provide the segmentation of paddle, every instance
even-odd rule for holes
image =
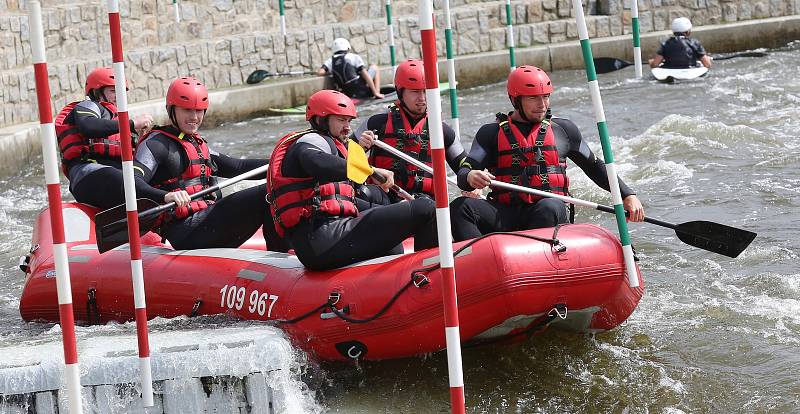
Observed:
[[[128,242],[126,205],[124,204],[97,213],[95,217],[95,233],[99,252],[103,253]],[[143,235],[152,230],[165,214],[176,207],[175,201],[162,205],[152,200],[143,198],[137,200],[137,207],[139,219],[139,234]],[[218,191],[226,187],[241,181],[263,173],[267,171],[269,165],[265,165],[226,180],[225,181],[192,194],[189,198],[193,200]]]
[[[595,68],[596,74],[602,74],[611,72],[633,65],[633,63],[625,61],[620,59],[608,57],[601,57],[597,58],[594,58],[593,61]]]
[[[755,58],[764,57],[769,54],[765,52],[742,52],[740,53],[736,53],[728,55],[724,55],[717,57],[713,57],[714,61],[726,60],[735,58],[746,57],[750,57]]]
[[[280,73],[272,73],[265,70],[259,69],[252,72],[248,77],[246,81],[247,84],[255,84],[259,83],[268,77],[286,76],[313,75],[317,73],[314,71],[292,71]]]
[[[675,224],[648,217],[645,217],[644,221],[653,224],[673,229],[680,240],[687,244],[709,251],[735,258],[753,241],[757,234],[749,231],[707,221],[693,221]],[[499,181],[492,180],[490,185],[496,188],[527,193],[543,197],[555,198],[568,203],[596,209],[605,212],[615,214],[613,207],[602,205],[592,202],[533,189]],[[432,174],[432,168],[383,142],[375,140],[374,145]],[[448,182],[457,186],[456,180],[448,176]]]
[[[348,142],[347,175],[348,179],[363,185],[367,178],[371,176],[381,183],[386,182],[386,177],[375,171],[369,164],[364,150],[356,141],[350,140]],[[397,193],[401,197],[406,200],[413,200],[414,196],[395,184],[390,188]]]
[[[601,57],[595,58],[593,60],[597,74],[602,74],[611,72],[633,65],[633,63],[620,59],[608,57]],[[765,52],[742,52],[728,55],[722,55],[718,57],[713,57],[714,61],[726,60],[735,58],[746,57],[758,58],[759,57],[764,57],[769,54]]]

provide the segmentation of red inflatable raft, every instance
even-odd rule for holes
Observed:
[[[148,233],[142,248],[148,317],[174,317],[182,315],[230,314],[243,319],[274,321],[302,348],[323,360],[396,358],[434,352],[445,348],[438,249],[379,258],[328,272],[307,271],[294,255],[263,251],[263,241],[254,241],[253,248],[184,250],[173,250]],[[477,344],[522,339],[551,325],[582,332],[597,332],[615,328],[631,314],[643,294],[642,287],[631,289],[625,278],[621,246],[615,235],[596,225],[580,224],[508,234],[497,234],[453,246],[458,254],[455,261],[462,342]],[[134,307],[127,244],[100,255],[95,245],[93,217],[95,210],[80,204],[64,203],[64,214],[76,322],[92,324],[134,320]],[[59,321],[56,284],[48,211],[41,212],[34,229],[32,252],[21,266],[27,275],[19,310],[24,320]]]

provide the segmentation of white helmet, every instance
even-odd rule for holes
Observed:
[[[344,52],[350,50],[351,46],[348,40],[343,38],[336,38],[333,42],[332,49],[334,54],[335,53],[340,52]]]
[[[691,31],[692,25],[689,19],[685,17],[680,17],[672,20],[671,28],[674,33],[685,33]]]

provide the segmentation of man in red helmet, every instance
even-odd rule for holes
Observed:
[[[415,59],[409,59],[398,65],[394,80],[399,99],[389,106],[388,112],[374,115],[360,125],[355,134],[364,148],[370,149],[375,138],[379,139],[432,167],[427,111],[426,92],[423,61]],[[372,165],[393,171],[396,185],[417,196],[423,195],[432,198],[434,194],[432,175],[378,148],[372,148],[370,152],[370,161]],[[451,128],[443,122],[442,127],[447,161],[453,171],[458,171],[460,164],[467,156],[459,139]],[[402,200],[393,192],[389,196],[392,202],[397,202]]]
[[[85,85],[85,94],[88,99],[70,103],[60,111],[54,122],[62,161],[62,170],[70,182],[69,189],[77,201],[103,209],[109,208],[124,202],[123,181],[121,169],[121,146],[117,116],[114,74],[112,68],[102,67],[89,72]],[[153,124],[152,117],[148,115],[140,115],[133,118],[130,123],[131,133],[144,134]]]
[[[219,199],[213,194],[191,201],[190,195],[215,184],[215,176],[232,177],[265,165],[267,159],[241,159],[233,158],[210,149],[198,132],[209,104],[208,91],[203,83],[192,77],[181,77],[171,83],[167,92],[166,107],[172,125],[155,127],[140,143],[134,162],[137,195],[166,203],[175,202],[177,206],[168,219],[159,226],[158,232],[177,249],[190,249],[224,247],[237,247],[250,238],[265,222],[264,235],[269,249],[275,251],[287,251],[279,238],[273,237],[272,223],[265,198],[266,192],[263,186],[254,186]]]
[[[312,95],[307,102],[306,118],[310,123],[311,129],[288,134],[280,139],[271,155],[267,183],[271,213],[275,223],[275,230],[290,241],[299,260],[307,267],[314,270],[325,270],[344,266],[360,261],[391,254],[402,253],[402,240],[414,235],[416,250],[433,247],[437,240],[435,225],[435,207],[431,199],[417,199],[404,203],[374,206],[357,197],[355,186],[347,177],[347,149],[345,144],[351,131],[350,123],[357,115],[352,99],[337,91],[323,90]],[[386,191],[393,185],[392,172],[381,168],[373,168],[388,179],[380,186]]]
[[[508,114],[498,114],[496,122],[482,126],[477,133],[469,154],[458,173],[458,184],[464,190],[483,189],[494,179],[557,194],[568,195],[567,157],[579,167],[600,187],[610,190],[604,163],[595,156],[583,140],[580,132],[574,123],[566,119],[552,117],[549,99],[553,89],[550,79],[542,69],[528,65],[518,67],[508,76],[507,89],[514,111]],[[461,241],[497,231],[511,231],[555,226],[569,221],[568,210],[564,202],[553,198],[545,198],[493,188],[486,201],[462,197],[452,201],[451,208],[454,241]],[[620,179],[619,184],[625,210],[629,212],[631,221],[643,221],[644,209],[632,190]]]

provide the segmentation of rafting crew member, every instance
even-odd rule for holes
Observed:
[[[388,112],[374,115],[360,125],[354,134],[364,149],[370,149],[370,164],[392,171],[397,185],[413,195],[434,198],[432,175],[402,160],[379,148],[371,148],[375,138],[379,139],[432,167],[427,111],[426,92],[423,61],[416,59],[409,59],[399,64],[395,73],[394,82],[399,99],[390,105]],[[458,171],[461,163],[466,157],[466,153],[458,137],[450,126],[442,121],[442,129],[447,163],[454,172]],[[390,201],[397,202],[403,200],[394,193],[389,193]],[[468,194],[477,196],[476,192]]]
[[[121,158],[122,149],[117,115],[114,73],[112,69],[107,67],[101,67],[90,71],[85,83],[85,93],[87,99],[70,103],[60,111],[54,122],[62,163],[62,170],[69,181],[69,189],[76,201],[103,209],[110,208],[124,202],[123,182]],[[151,115],[139,115],[130,120],[130,129],[132,133],[132,148],[136,143],[136,134],[144,134],[154,125]]]
[[[279,140],[271,155],[267,183],[270,205],[277,232],[288,238],[299,260],[308,268],[314,270],[326,270],[385,255],[402,253],[401,241],[414,235],[415,250],[433,247],[437,242],[434,202],[427,198],[415,199],[407,202],[364,209],[361,201],[357,198],[354,183],[347,178],[347,149],[345,144],[351,131],[350,123],[356,116],[355,106],[350,98],[338,91],[322,90],[311,96],[307,104],[306,118],[310,123],[311,129],[288,134]],[[373,170],[387,178],[381,186],[386,192],[394,183],[392,171],[380,168]]]
[[[170,83],[165,104],[172,125],[155,127],[140,143],[134,162],[137,195],[166,203],[175,202],[177,207],[157,230],[176,249],[196,249],[201,248],[238,247],[254,234],[265,222],[264,234],[269,250],[284,251],[288,250],[274,234],[265,197],[267,192],[261,185],[242,190],[220,199],[213,194],[200,199],[191,200],[189,195],[215,184],[215,176],[232,177],[267,164],[267,159],[237,159],[211,150],[198,132],[209,104],[208,91],[203,83],[192,77],[181,77]],[[253,179],[265,178],[264,174]]]
[[[671,24],[672,36],[661,44],[655,56],[647,61],[652,69],[658,67],[680,69],[699,66],[696,64],[699,60],[706,68],[711,68],[712,64],[712,59],[706,52],[704,48],[698,40],[690,37],[691,33],[692,25],[689,19],[685,17],[680,17],[673,20]]]
[[[478,130],[468,156],[458,173],[458,185],[463,190],[481,189],[487,187],[491,179],[563,195],[569,195],[566,158],[572,160],[594,183],[608,191],[609,185],[604,163],[596,157],[583,140],[580,131],[574,123],[567,119],[551,117],[549,97],[554,88],[548,76],[541,68],[525,65],[516,68],[508,77],[507,89],[514,111],[508,114],[497,113],[497,121],[483,126]],[[493,188],[486,200],[463,197],[455,199],[451,204],[451,215],[454,241],[466,240],[497,231],[512,231],[555,226],[569,221],[568,209],[564,201]],[[643,221],[644,209],[633,191],[620,179],[619,184],[625,210],[629,212],[631,221]]]
[[[380,73],[377,66],[373,64],[367,67],[363,59],[357,54],[350,52],[351,46],[348,40],[343,38],[336,38],[332,45],[333,56],[326,60],[318,71],[318,76],[329,76],[338,90],[353,98],[361,99],[370,98],[381,99],[385,96],[380,93]]]

